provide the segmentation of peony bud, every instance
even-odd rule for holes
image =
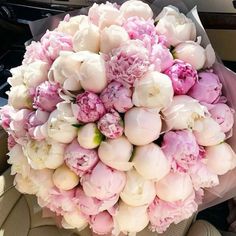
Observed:
[[[130,109],[125,115],[124,121],[125,123],[125,134],[130,142],[135,145],[144,145],[152,142],[158,138],[160,134],[162,123],[159,114],[145,109],[143,108],[138,108],[137,107]]]
[[[173,97],[174,92],[170,78],[166,75],[155,71],[151,72],[148,72],[144,75],[142,79],[135,82],[134,87],[133,99],[132,100],[135,106],[141,107],[152,108],[162,109],[167,107],[171,102]]]
[[[79,184],[79,177],[72,171],[67,167],[67,166],[63,165],[58,168],[57,168],[53,174],[53,181],[56,187],[57,187],[62,190],[68,190],[72,189]]]
[[[170,171],[171,166],[168,160],[165,156],[160,147],[154,143],[150,143],[150,144],[138,147],[135,148],[134,153],[133,161],[135,169],[137,170],[140,175],[141,175],[146,179],[153,179],[157,181],[161,179],[167,175]]]
[[[79,128],[78,133],[78,135],[77,140],[81,147],[85,148],[86,149],[93,149],[99,146],[102,141],[103,136],[98,129],[96,124],[94,123],[89,123]]]
[[[127,181],[125,186],[123,190],[120,195],[121,199],[127,204],[131,206],[136,206],[149,205],[154,199],[156,195],[155,187],[154,182],[150,181],[151,180],[146,180],[140,175],[139,175],[137,171],[133,169],[127,172]]]
[[[224,142],[215,146],[207,147],[206,150],[206,164],[210,171],[212,171],[212,173],[219,175],[223,175],[236,167],[236,155],[230,146],[230,145]]]
[[[121,136],[121,137],[114,139],[109,139],[105,141],[102,142],[98,149],[98,154],[101,161],[107,165],[115,169],[122,171],[126,171],[132,168],[133,165],[132,162],[129,162],[130,159],[132,154],[133,148],[132,144],[124,137],[126,136]],[[123,151],[121,153],[120,149],[121,150]]]

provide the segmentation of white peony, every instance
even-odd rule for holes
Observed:
[[[24,72],[26,67],[22,65],[11,69],[10,71],[12,75],[12,76],[7,79],[9,80],[7,80],[9,84],[13,87],[14,86],[21,85],[24,81]]]

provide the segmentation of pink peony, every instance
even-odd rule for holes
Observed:
[[[100,212],[111,209],[117,202],[119,198],[119,196],[118,194],[106,200],[100,200],[94,197],[91,197],[87,196],[81,188],[79,188],[76,190],[76,194],[74,200],[74,201],[79,208],[82,213],[86,215],[96,215]]]
[[[75,195],[75,191],[74,189],[67,191],[59,190],[59,189],[55,187],[48,191],[49,194],[43,197],[44,198],[40,197],[38,199],[38,204],[42,207],[44,208],[45,207],[49,208],[52,212],[54,212],[58,215],[62,215],[68,212],[75,211],[73,210],[77,207],[76,206],[73,201],[73,199]]]
[[[33,105],[34,108],[49,112],[53,111],[56,107],[57,104],[62,101],[62,100],[59,95],[59,88],[60,88],[59,84],[54,84],[47,81],[38,86],[36,89]]]
[[[35,42],[34,40],[31,44],[26,47],[26,52],[24,56],[23,64],[24,64],[28,65],[38,60],[45,62],[49,64],[53,63],[52,62],[52,60],[46,55],[45,50],[40,42]]]
[[[95,197],[101,200],[106,200],[120,193],[123,189],[125,185],[126,181],[126,176],[124,172],[118,171],[111,168],[103,164],[102,162],[98,162],[98,163],[92,171],[92,172],[84,175],[81,180],[81,183],[85,192],[85,194],[91,197]]]
[[[234,110],[230,108],[230,107],[225,104],[221,103],[216,103],[218,104],[214,104],[212,108],[209,109],[211,116],[220,126],[222,131],[225,133],[231,130],[233,126],[234,122]]]
[[[193,192],[186,200],[182,201],[172,202],[174,203],[167,202],[162,200],[157,197],[155,199],[148,209],[148,214],[150,221],[151,225],[150,228],[153,232],[162,233],[173,223],[177,224],[182,221],[182,220],[187,219],[196,211],[197,211],[198,205],[195,200],[195,195]]]
[[[17,144],[13,136],[12,135],[8,135],[7,143],[8,145],[8,150],[10,150]]]
[[[106,87],[100,95],[100,99],[101,99],[106,109],[109,111],[112,109],[114,109],[121,113],[123,113],[127,111],[131,108],[133,107],[132,98],[131,100],[132,95],[132,91],[128,88],[123,86],[121,83],[117,82],[112,82]]]
[[[199,78],[199,82],[198,80],[193,87],[190,90],[188,94],[190,96],[196,99],[201,102],[210,104],[218,102],[221,96],[222,92],[222,85],[217,75],[211,72],[202,72],[198,74]]]
[[[154,21],[152,19],[144,20],[143,18],[135,17],[130,17],[124,22],[123,26],[129,35],[130,39],[138,39],[144,42],[146,46],[148,46],[158,42],[158,38],[156,30],[154,25]]]
[[[189,167],[194,165],[199,158],[199,147],[195,138],[191,131],[185,130],[181,130],[183,131],[170,131],[166,133],[165,133],[163,142],[162,147],[162,149],[168,159],[172,161],[172,168],[175,170],[188,171]]]
[[[0,110],[0,123],[1,121],[0,126],[1,124],[2,128],[6,130],[9,129],[11,121],[12,121],[13,116],[16,112],[13,108],[13,107],[9,105],[7,105],[3,106]]]
[[[197,72],[190,64],[184,62],[179,60],[175,60],[175,61],[174,65],[173,65],[164,72],[166,74],[171,78],[174,91],[176,95],[182,95],[186,94],[195,83],[198,77]]]
[[[148,52],[144,45],[141,41],[137,40],[133,40],[127,42],[123,44],[118,48],[114,49],[109,55],[105,56],[106,68],[107,77],[109,82],[114,81],[119,82],[128,87],[133,86],[134,82],[142,77],[148,69],[149,65],[149,57]]]
[[[78,140],[74,140],[73,142],[66,147],[64,156],[67,166],[78,175],[81,176],[88,172],[90,172],[97,163],[98,161],[98,155],[96,150],[92,149],[86,149],[81,147],[77,141]]]
[[[86,91],[86,92],[83,93],[78,95],[76,98],[76,104],[75,104],[72,106],[74,115],[77,119],[79,121],[85,123],[94,122],[100,119],[105,113],[105,108],[102,102],[98,96],[94,93]]]
[[[63,51],[73,51],[72,42],[72,38],[71,36],[64,33],[53,31],[51,31],[47,30],[47,31],[41,39],[41,44],[44,50],[47,57],[50,58],[51,61],[53,61],[58,57],[60,52]]]
[[[113,228],[113,219],[111,215],[106,211],[103,211],[97,215],[91,216],[90,219],[90,226],[95,233],[99,235],[111,234],[111,232]]]
[[[118,112],[114,111],[107,113],[102,117],[100,119],[97,124],[98,124],[98,128],[102,134],[106,136],[108,138],[114,139],[119,137],[122,136],[124,129],[122,120]]]

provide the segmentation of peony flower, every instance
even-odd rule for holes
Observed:
[[[77,135],[77,129],[72,125],[77,123],[77,120],[73,115],[70,103],[66,103],[62,102],[57,105],[57,109],[52,112],[49,117],[47,124],[47,132],[49,137],[58,142],[65,143],[70,143]]]
[[[98,93],[102,92],[102,91],[107,85],[108,80],[106,76],[105,65],[105,63],[102,56],[94,53],[90,53],[92,54],[86,58],[85,59],[81,65],[79,73],[80,73],[80,82],[83,89],[91,92]]]
[[[148,46],[150,46],[154,44],[154,43],[158,43],[158,36],[154,25],[154,21],[151,19],[145,20],[142,18],[137,17],[139,16],[133,16],[135,17],[131,17],[126,20],[123,25],[124,29],[126,30],[128,34],[130,39],[134,40],[138,39],[142,41]]]
[[[108,138],[113,139],[120,138],[118,137],[122,136],[124,128],[123,126],[123,122],[118,112],[117,112],[113,110],[109,113],[107,113],[99,119],[98,123],[97,123],[99,131]]]
[[[11,175],[19,174],[23,177],[21,178],[27,178],[25,177],[29,176],[30,170],[31,169],[26,156],[24,154],[22,148],[22,146],[18,144],[15,144],[11,149],[8,154],[9,158],[7,162],[12,165],[11,168]]]
[[[175,172],[175,173],[172,172],[157,182],[156,183],[156,193],[157,195],[160,199],[168,202],[183,201],[189,197],[193,192],[193,185],[190,176],[186,173],[179,172]]]
[[[79,177],[65,165],[61,165],[63,166],[58,167],[53,174],[53,182],[57,188],[58,188],[61,190],[68,190],[72,189],[79,184]]]
[[[194,129],[194,131],[193,132],[199,145],[206,146],[210,146],[218,144],[224,141],[225,139],[225,135],[221,130],[221,128],[219,124],[211,118],[210,117],[206,117],[208,118],[201,119],[195,122]]]
[[[127,19],[131,17],[136,16],[140,18],[142,18],[146,20],[150,19],[153,17],[153,13],[152,10],[149,5],[141,1],[135,0],[131,0],[126,2],[125,2],[121,5],[120,10],[121,13],[123,18]]]
[[[28,67],[24,65],[23,65],[10,69],[11,75],[11,77],[8,77],[7,82],[13,87],[19,85],[21,85],[24,81],[24,77],[25,69]]]
[[[85,15],[79,15],[72,17],[71,18],[68,14],[62,22],[61,20],[58,26],[55,30],[56,31],[64,33],[72,36],[73,37],[77,31],[88,26],[90,24],[89,17]]]
[[[58,83],[66,90],[73,91],[77,91],[81,90],[81,87],[79,79],[80,74],[80,66],[85,57],[89,56],[91,54],[89,53],[81,53],[65,52],[61,52],[59,57],[55,60],[50,69],[48,74],[49,80],[49,81],[54,83]]]
[[[126,171],[132,168],[133,165],[132,162],[129,162],[130,159],[132,154],[133,148],[132,144],[129,142],[125,136],[122,136],[115,139],[109,139],[101,143],[98,149],[98,154],[101,161],[105,164],[114,169],[122,171]]]
[[[208,68],[212,66],[214,64],[215,60],[215,54],[209,54],[208,51],[201,46],[196,42],[191,41],[187,41],[181,43],[176,46],[173,52],[174,57],[192,65],[196,70],[199,70],[203,68],[206,63],[207,65]],[[209,58],[209,57],[213,57],[214,58]]]
[[[196,27],[193,21],[189,18],[187,18],[184,14],[179,12],[178,8],[171,6],[166,6],[168,7],[164,7],[160,14],[159,14],[155,20],[157,23],[156,27],[157,33],[161,35],[165,35],[169,45],[175,46],[180,43],[186,41],[191,40],[195,41],[196,37]]]
[[[147,206],[142,206],[136,207],[130,206],[121,201],[117,210],[113,218],[114,222],[114,231],[112,231],[118,234],[116,234],[117,236],[120,232],[127,233],[136,233],[142,231],[148,225],[149,221],[147,213]]]
[[[90,21],[94,24],[98,26],[101,30],[112,25],[121,25],[122,23],[121,13],[120,12],[116,4],[113,4],[109,2],[104,3],[106,4],[99,4],[99,5],[95,3],[90,8],[88,12],[88,16]]]
[[[132,94],[132,91],[128,88],[124,87],[121,83],[117,82],[112,82],[104,89],[100,95],[100,98],[104,105],[106,109],[106,110],[111,111],[109,110],[114,109],[121,113],[123,113],[127,111],[134,106],[133,105],[131,98]]]
[[[213,173],[217,175],[223,175],[236,167],[236,155],[230,145],[224,142],[224,143],[219,144],[214,146],[208,147],[206,149],[206,163],[208,169]]]
[[[160,44],[154,44],[150,50],[149,53],[149,58],[150,62],[154,68],[155,71],[163,72],[174,64],[174,59],[168,47],[167,49],[163,44],[159,43]]]
[[[100,35],[99,28],[96,26],[92,24],[89,24],[88,26],[78,30],[73,37],[73,47],[74,51],[78,52],[81,51],[88,51],[96,53],[98,53],[100,49]]]
[[[124,118],[125,126],[125,134],[128,139],[132,144],[137,145],[145,145],[152,142],[158,138],[160,134],[162,123],[159,114],[149,110],[143,108],[139,108],[135,107],[130,110],[126,113]]]
[[[106,68],[107,77],[109,82],[116,81],[124,85],[129,87],[133,85],[136,80],[141,79],[143,75],[147,72],[149,64],[148,50],[144,46],[142,42],[138,40],[133,40],[127,42],[123,44],[118,48],[114,49],[109,55],[105,56]]]
[[[197,71],[189,64],[179,60],[175,60],[175,61],[174,65],[173,65],[164,72],[166,74],[170,77],[174,90],[175,94],[178,95],[183,95],[187,93],[192,86],[194,86],[195,83],[198,78]]]
[[[18,86],[11,87],[10,91],[8,93],[8,104],[12,106],[16,109],[29,108],[29,109],[32,108],[32,101],[29,90],[28,89],[25,85],[21,84],[22,85],[16,85]]]
[[[34,185],[29,176],[25,177],[24,177],[20,174],[16,174],[14,178],[14,185],[15,187],[20,193],[25,194],[36,194],[36,189]]]
[[[46,138],[47,136],[46,132],[46,128],[45,126],[47,121],[49,117],[49,113],[40,110],[36,110],[36,111],[30,113],[28,117],[27,126],[28,132],[32,139],[41,140]]]
[[[93,168],[97,163],[98,162],[98,158],[97,151],[92,149],[86,149],[81,147],[77,141],[78,140],[74,140],[73,142],[66,147],[64,157],[66,165],[75,173],[80,176],[81,176],[88,172],[91,172]]]
[[[193,185],[195,190],[199,190],[202,188],[211,188],[218,185],[219,183],[219,179],[217,175],[210,171],[208,167],[202,162],[206,161],[204,159],[201,161],[199,161],[194,165],[189,168],[188,172],[192,180]]]
[[[123,189],[126,181],[126,177],[124,172],[119,171],[112,169],[105,165],[101,162],[98,162],[98,163],[94,168],[91,173],[86,174],[82,177],[81,182],[84,191],[86,195],[97,198],[101,200],[106,200],[117,194],[119,194]]]
[[[30,88],[34,88],[38,86],[42,83],[48,79],[49,64],[45,62],[39,60],[34,62],[25,67],[23,77],[23,81],[26,86]]]
[[[103,136],[98,129],[96,124],[94,123],[89,123],[79,128],[78,133],[78,135],[77,140],[81,147],[87,149],[92,149],[98,147],[102,141]]]
[[[82,230],[87,227],[88,223],[88,222],[85,216],[83,216],[79,210],[74,210],[71,212],[66,212],[64,215],[63,213],[62,226],[67,229],[71,229],[75,228],[79,231]]]
[[[206,116],[207,111],[206,107],[202,106],[198,101],[186,95],[177,95],[179,96],[174,96],[173,100],[169,107],[165,108],[167,109],[162,110],[163,116],[164,114],[164,119],[167,125],[168,129],[169,130],[173,129],[178,130],[193,128],[195,124],[198,120]]]
[[[0,123],[1,127],[5,130],[9,129],[11,121],[12,121],[12,118],[16,112],[13,107],[9,105],[4,105],[6,106],[1,107],[0,112]]]
[[[67,214],[66,213],[75,211],[76,207],[73,201],[73,199],[75,195],[75,189],[67,191],[60,190],[55,187],[50,187],[52,188],[49,188],[46,195],[45,196],[39,195],[38,198],[38,203],[42,208],[46,207],[50,209],[51,211],[56,213],[57,215],[61,215],[65,216]]]
[[[135,148],[134,153],[133,160],[134,166],[138,173],[146,179],[158,181],[165,177],[170,171],[171,166],[169,161],[164,154],[161,149],[157,144],[151,143],[150,144],[138,147]]]
[[[59,166],[63,164],[64,160],[64,151],[65,145],[60,143],[58,143],[50,139],[39,141],[33,140],[29,140],[23,148],[24,155],[26,156],[30,165],[33,169],[40,170],[45,168],[54,169],[58,168]]]
[[[98,96],[94,93],[86,91],[86,92],[83,93],[78,95],[76,98],[76,104],[73,104],[72,107],[74,115],[77,119],[79,121],[85,123],[94,122],[100,119],[105,113],[105,108],[102,102]]]
[[[109,53],[114,49],[119,47],[124,43],[129,40],[129,36],[125,29],[123,27],[116,25],[112,25],[108,27],[106,27],[101,31],[100,38],[100,51],[103,53]]]
[[[225,104],[221,103],[217,103],[219,104],[214,104],[214,106],[210,109],[209,110],[210,113],[212,118],[220,125],[222,132],[226,133],[227,132],[231,130],[233,126],[234,122],[234,110],[230,108],[230,107]]]
[[[47,31],[43,36],[40,41],[46,55],[52,62],[59,56],[60,51],[71,51],[73,50],[72,45],[72,38],[71,36],[64,33],[53,31],[51,31],[47,30]]]
[[[201,102],[210,104],[218,102],[221,96],[222,92],[222,85],[220,81],[218,76],[216,74],[209,72],[202,72],[200,73],[199,74],[199,82],[198,80],[194,86],[193,86],[189,92],[189,95],[198,100]]]
[[[26,51],[24,55],[24,59],[22,63],[24,65],[28,65],[39,60],[40,61],[45,62],[47,64],[51,64],[52,62],[52,61],[45,52],[45,50],[41,43],[39,42],[32,41],[30,45],[26,46]]]
[[[55,110],[57,104],[62,101],[62,100],[59,95],[59,91],[60,87],[59,84],[53,84],[47,81],[38,86],[36,89],[34,99],[33,106],[35,109],[39,109],[43,111],[51,112],[54,110]]]
[[[111,232],[113,228],[113,219],[111,215],[106,211],[105,211],[103,212],[102,212],[97,215],[91,216],[90,219],[90,226],[95,233],[99,235],[103,235],[111,233]]]
[[[170,131],[166,133],[165,134],[163,140],[162,146],[162,150],[166,156],[172,163],[172,167],[174,170],[178,170],[179,168],[184,171],[186,171],[192,166],[196,165],[197,160],[200,158],[200,152],[199,147],[195,138],[191,131],[186,130],[183,130],[179,131]]]
[[[144,179],[141,175],[139,175],[137,171],[133,169],[127,172],[127,181],[125,186],[123,190],[120,195],[121,199],[127,204],[131,206],[136,206],[149,205],[154,199],[156,195],[155,186],[154,182],[149,180]]]
[[[96,215],[105,210],[108,210],[114,206],[117,202],[119,198],[119,195],[117,194],[110,198],[105,200],[100,200],[96,198],[87,196],[81,188],[77,188],[74,200],[75,203],[79,208],[82,213],[86,215]]]
[[[167,230],[167,229],[172,223],[177,224],[182,221],[191,217],[193,213],[197,211],[198,207],[198,205],[195,200],[195,196],[194,191],[186,200],[182,201],[172,202],[174,203],[167,202],[162,200],[157,197],[155,199],[149,207],[148,210],[148,216],[150,220],[151,225],[150,227],[151,231],[156,232],[161,234]]]
[[[158,110],[165,108],[171,103],[173,96],[174,93],[171,81],[169,77],[164,74],[154,71],[146,73],[141,80],[136,81],[134,84],[134,91],[133,95],[132,100],[135,106],[140,107],[153,108],[160,109]]]
[[[8,145],[8,149],[9,151],[17,144],[13,136],[12,135],[8,135],[7,144]]]

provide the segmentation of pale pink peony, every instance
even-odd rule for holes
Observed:
[[[124,130],[123,123],[123,122],[118,112],[114,111],[109,112],[111,113],[107,113],[102,117],[101,117],[97,124],[100,131],[100,132],[108,138],[114,139],[119,137],[122,136]]]
[[[52,62],[58,57],[60,52],[63,51],[73,51],[72,42],[72,38],[70,35],[63,33],[54,31],[50,31],[48,30],[41,39],[41,41],[40,41],[46,55]]]
[[[190,218],[193,213],[197,211],[198,207],[198,205],[195,200],[195,196],[194,191],[186,200],[182,201],[172,202],[174,203],[167,202],[162,200],[157,197],[155,199],[148,209],[148,214],[150,221],[151,225],[150,228],[153,232],[162,233],[169,227],[171,223],[177,224],[183,220]]]
[[[86,195],[84,191],[80,188],[77,188],[75,196],[74,201],[79,208],[82,213],[86,215],[96,215],[100,212],[111,209],[117,202],[119,198],[119,196],[118,194],[106,200],[100,200],[94,197],[90,197]]]
[[[53,111],[56,107],[57,104],[62,101],[62,100],[59,95],[59,91],[60,85],[58,84],[54,84],[47,81],[38,86],[36,89],[33,105],[34,108],[49,112]]]
[[[83,93],[78,95],[76,98],[76,103],[75,105],[74,103],[72,107],[74,115],[77,119],[79,121],[85,123],[93,122],[99,120],[105,113],[105,108],[102,102],[98,96],[94,93],[86,91],[86,92]]]
[[[45,50],[40,42],[37,42],[33,41],[30,45],[26,46],[26,52],[24,56],[23,64],[28,65],[34,62],[39,60],[49,64],[53,63],[52,62],[52,60],[46,55]]]
[[[218,104],[214,104],[212,108],[209,109],[211,116],[220,126],[222,131],[225,133],[231,130],[233,126],[234,122],[234,110],[230,108],[230,107],[225,104],[221,103],[216,103]]]
[[[8,145],[8,150],[10,150],[17,144],[13,136],[12,135],[8,135],[7,143]]]
[[[13,114],[17,113],[16,112],[13,107],[9,105],[7,105],[3,106],[0,110],[0,124],[2,127],[2,128],[6,130],[9,129],[11,121],[12,121]]]
[[[149,54],[149,59],[153,66],[154,65],[154,70],[161,72],[165,71],[166,69],[173,65],[174,61],[174,59],[169,49],[164,45],[163,44],[165,43],[161,43],[157,44],[154,44],[151,48]]]
[[[75,202],[74,204],[73,199],[75,195],[75,191],[74,189],[67,191],[59,190],[59,189],[55,187],[50,190],[49,189],[49,194],[43,198],[39,197],[38,199],[38,203],[41,207],[45,207],[49,208],[52,212],[54,212],[58,215],[62,215],[66,213],[66,212],[70,212],[74,210],[76,207]]]
[[[191,131],[185,130],[181,130],[183,131],[170,131],[166,133],[165,132],[164,139],[162,145],[162,149],[167,158],[171,161],[172,165],[172,168],[175,170],[187,171],[191,166],[195,165],[197,160],[200,158],[199,155],[199,147],[195,138]]]
[[[94,166],[97,164],[98,160],[98,155],[96,150],[92,149],[86,149],[81,147],[77,141],[78,140],[74,140],[73,142],[66,147],[64,157],[66,165],[73,171],[78,175],[81,176],[88,172],[91,172]]]
[[[106,200],[121,192],[123,189],[125,185],[126,179],[125,173],[124,172],[115,170],[105,165],[101,162],[99,162],[92,171],[91,173],[86,174],[82,177],[81,182],[83,189],[88,196],[95,197],[101,200]]]
[[[154,25],[154,21],[152,19],[144,20],[143,18],[135,17],[130,17],[124,22],[123,26],[129,35],[130,39],[138,39],[144,42],[146,46],[147,45],[151,45],[158,42],[158,36]]]
[[[113,50],[110,54],[105,56],[106,68],[107,77],[109,82],[115,81],[119,82],[128,87],[132,86],[135,81],[143,76],[148,69],[149,65],[149,59],[148,50],[144,46],[142,42],[138,40],[133,40],[124,43],[120,47]]]
[[[190,90],[188,94],[190,96],[196,99],[201,102],[210,104],[218,102],[221,96],[222,92],[222,85],[217,75],[211,72],[202,72],[198,74],[199,78],[199,79],[195,84]]]
[[[111,234],[111,232],[113,228],[113,219],[111,215],[106,211],[103,211],[97,215],[91,216],[90,219],[90,226],[95,233],[99,235]]]
[[[121,83],[117,82],[112,82],[106,87],[100,95],[100,99],[101,99],[106,109],[106,110],[111,111],[109,110],[114,109],[121,113],[123,113],[127,111],[131,108],[133,107],[132,98],[131,100],[132,95],[132,91],[128,88],[124,87]]]
[[[198,78],[197,71],[189,64],[179,60],[175,60],[175,63],[164,72],[166,74],[171,78],[174,91],[176,95],[182,95],[186,94],[195,83]]]

